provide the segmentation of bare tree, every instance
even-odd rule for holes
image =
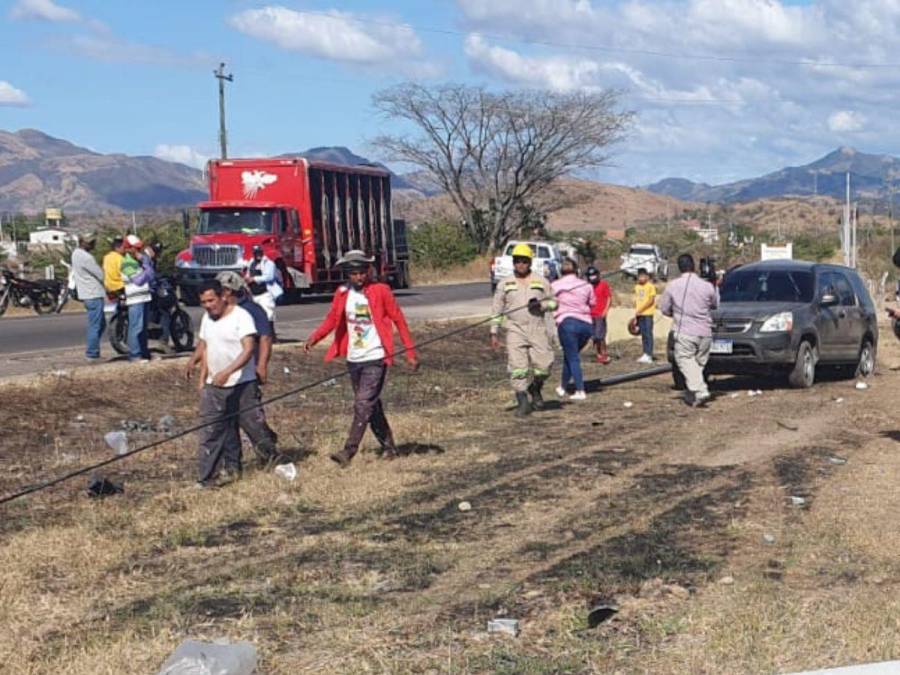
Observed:
[[[620,140],[631,122],[632,114],[618,109],[618,92],[560,94],[541,91],[490,92],[482,88],[451,84],[433,87],[408,82],[376,93],[373,98],[374,107],[389,119],[409,122],[417,129],[413,135],[383,135],[372,141],[392,160],[420,166],[437,187],[449,194],[466,228],[482,252],[499,248],[517,234],[519,224],[515,215],[547,198],[548,187],[561,176],[605,164],[610,145]]]

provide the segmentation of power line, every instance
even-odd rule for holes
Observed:
[[[463,37],[477,35],[488,39],[550,47],[609,53],[617,53],[667,58],[721,62],[786,65],[822,68],[879,69],[900,68],[900,63],[894,63],[821,61],[814,59],[792,59],[762,58],[755,56],[729,56],[608,46],[595,44],[569,43],[532,39],[517,36],[486,33],[479,31],[463,31],[445,28],[425,27],[373,18],[362,18],[344,14],[337,16],[328,12],[311,10],[290,10],[298,14],[322,17],[337,21],[348,21],[364,25],[369,24],[435,34]]]

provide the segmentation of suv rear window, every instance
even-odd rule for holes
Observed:
[[[720,291],[721,302],[793,302],[806,303],[812,301],[814,292],[814,278],[811,272],[799,271],[738,269],[726,275]]]
[[[630,247],[629,253],[634,255],[651,256],[655,255],[654,249],[649,247]]]

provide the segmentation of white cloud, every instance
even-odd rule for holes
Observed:
[[[166,161],[175,162],[202,169],[210,158],[210,156],[195,149],[188,145],[179,145],[159,144],[154,149],[153,156]]]
[[[107,33],[105,34],[77,35],[61,43],[66,49],[83,56],[110,63],[123,63],[146,64],[169,66],[194,66],[212,63],[213,59],[206,55],[198,53],[192,54],[180,54],[166,48],[123,40]]]
[[[18,0],[9,12],[12,19],[31,19],[52,22],[82,22],[82,16],[76,11],[58,4],[50,0]]]
[[[31,102],[29,98],[25,92],[15,87],[7,81],[0,80],[0,106],[6,106],[21,107],[28,106]]]
[[[614,88],[626,91],[623,105],[638,112],[639,120],[631,137],[620,147],[618,181],[646,182],[681,172],[712,182],[809,161],[844,143],[843,134],[852,133],[862,150],[900,154],[900,132],[891,118],[900,79],[895,37],[900,31],[900,0],[812,0],[802,3],[785,0],[491,0],[455,0],[468,35],[463,48],[471,70],[489,82],[564,91]]]
[[[853,132],[860,131],[864,126],[866,121],[865,117],[857,112],[849,110],[842,110],[833,112],[828,118],[828,127],[831,131],[839,133]]]
[[[229,20],[230,25],[242,33],[272,43],[281,48],[331,60],[366,65],[383,65],[421,57],[422,44],[415,32],[409,25],[333,10],[328,12],[301,12],[278,6],[267,6],[257,9],[245,10],[234,15]]]

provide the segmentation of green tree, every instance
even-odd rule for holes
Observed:
[[[409,242],[412,261],[417,264],[437,269],[444,269],[469,262],[477,255],[478,251],[477,247],[468,234],[460,225],[446,222],[422,224],[409,232]]]

